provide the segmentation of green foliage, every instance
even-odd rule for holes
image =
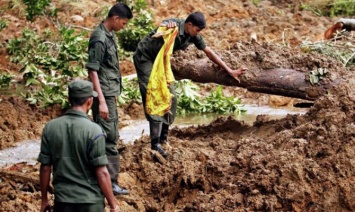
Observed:
[[[223,93],[222,87],[220,84],[215,91],[211,91],[211,94],[205,99],[206,103],[206,111],[208,111],[214,113],[221,113],[219,114],[228,113],[237,113],[241,114],[245,112],[246,111],[240,108],[240,103],[241,103],[239,98],[231,97],[226,97]]]
[[[256,6],[258,6],[260,4],[260,0],[252,0],[252,3]]]
[[[30,21],[32,21],[38,16],[45,15],[52,16],[56,16],[57,14],[57,10],[54,8],[47,9],[50,6],[51,0],[22,0],[23,3],[27,6],[26,13],[26,19]]]
[[[10,73],[6,73],[4,74],[0,73],[0,88],[4,88],[9,87],[12,79],[13,79],[13,75],[9,74]]]
[[[200,88],[195,84],[193,83],[189,80],[180,80],[175,83],[176,88],[175,90],[178,97],[177,113],[179,114],[196,113],[201,113],[206,112],[206,108],[204,104],[205,103],[202,103],[200,99],[201,95],[197,92]]]
[[[9,26],[8,25],[8,24],[6,20],[2,18],[0,18],[0,31]]]
[[[237,113],[241,114],[247,111],[241,108],[239,99],[234,97],[226,97],[223,93],[222,86],[218,86],[216,89],[211,91],[210,95],[203,99],[201,99],[201,95],[197,92],[200,88],[195,84],[194,84],[189,80],[181,80],[176,83],[176,93],[178,97],[178,103],[177,112],[178,114],[197,113],[221,113],[219,114]]]
[[[338,16],[353,16],[355,13],[355,0],[328,0],[326,1],[314,1],[307,4],[303,4],[301,8],[307,10],[311,11],[315,14],[319,16],[331,16],[329,17]]]
[[[344,66],[350,66],[355,64],[354,52],[353,47],[354,49],[354,45],[351,42],[347,41],[350,40],[351,41],[348,37],[348,40],[341,40],[327,41],[320,41],[316,42],[304,41],[301,45],[301,49],[305,52],[317,52],[334,58],[339,61],[343,63]],[[337,38],[341,38],[345,36],[341,35]]]
[[[139,89],[137,77],[133,78],[134,79],[123,78],[123,88],[121,94],[118,98],[118,101],[120,105],[123,105],[128,104],[133,101],[140,103],[142,102],[141,97],[141,95]]]
[[[153,20],[154,18],[152,12],[148,8],[148,3],[144,0],[134,0],[136,1],[131,0],[123,1],[122,0],[118,2],[123,2],[130,6],[134,14],[133,19],[129,21],[126,28],[121,30],[117,33],[119,45],[126,51],[135,51],[136,48],[140,40],[149,33],[155,28]]]
[[[333,4],[329,5],[331,6],[330,12],[329,10],[329,15],[333,17],[334,16],[341,16],[339,15],[348,16],[353,16],[355,13],[355,0],[347,0],[349,1],[343,0],[335,0]]]
[[[10,57],[11,62],[22,65],[20,71],[23,75],[24,80],[27,87],[31,86],[31,92],[28,92],[24,95],[31,104],[38,104],[44,107],[53,104],[60,104],[64,107],[68,106],[67,101],[66,85],[74,78],[87,76],[85,65],[88,56],[86,51],[88,44],[88,40],[84,35],[85,32],[77,34],[73,29],[63,27],[55,36],[49,29],[40,35],[33,31],[28,29],[23,30],[22,37],[11,39],[7,46],[7,50]]]

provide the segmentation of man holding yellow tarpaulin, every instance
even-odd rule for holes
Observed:
[[[176,18],[164,20],[160,27],[141,40],[138,45],[133,57],[136,70],[145,113],[147,119],[150,125],[151,149],[158,151],[164,158],[169,154],[162,148],[161,143],[167,142],[167,138],[169,126],[173,123],[176,114],[177,102],[174,85],[174,78],[170,64],[170,56],[173,51],[181,50],[185,50],[189,45],[194,44],[200,50],[204,51],[210,60],[217,64],[232,76],[237,79],[247,68],[243,66],[236,70],[230,69],[211,48],[207,47],[203,37],[198,33],[206,27],[206,23],[204,15],[200,12],[194,12],[188,16],[186,20],[174,19]]]

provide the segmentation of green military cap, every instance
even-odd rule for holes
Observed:
[[[77,80],[72,82],[71,82],[68,87],[69,89],[69,97],[79,98],[90,97],[96,97],[99,95],[93,90],[93,86],[92,82],[84,80]]]

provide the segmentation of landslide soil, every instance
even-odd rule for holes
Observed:
[[[227,62],[236,66],[244,63],[251,67],[280,67],[310,70],[315,65],[329,68],[332,74],[343,76],[344,82],[334,88],[326,95],[319,98],[305,115],[290,115],[280,120],[269,120],[268,115],[260,115],[251,127],[230,117],[219,118],[210,124],[186,128],[172,128],[169,137],[169,145],[164,146],[171,154],[165,159],[150,151],[149,137],[144,136],[134,142],[134,145],[120,145],[122,151],[121,168],[119,179],[120,185],[130,190],[130,195],[117,197],[117,201],[122,211],[355,211],[355,123],[355,91],[354,68],[348,70],[335,60],[318,54],[302,53],[297,46],[305,39],[316,40],[334,20],[315,16],[309,12],[299,10],[299,4],[288,1],[261,1],[256,6],[250,1],[210,0],[189,2],[178,0],[150,1],[150,6],[154,12],[157,23],[167,17],[184,17],[192,11],[199,10],[205,13],[209,26],[203,33],[209,45],[218,50],[230,50],[240,60]],[[1,95],[0,100],[0,150],[9,147],[23,140],[34,139],[39,140],[44,123],[63,113],[58,107],[43,109],[30,106],[18,97]],[[38,177],[39,164],[31,165],[22,163],[0,169],[0,211],[38,211],[40,207],[40,197]],[[101,7],[115,2],[94,0],[69,2],[53,1],[59,9],[60,20],[66,23],[92,28],[100,21],[97,14]],[[43,19],[31,23],[25,22],[23,15],[17,11],[8,10],[7,1],[0,3],[1,8],[7,12],[1,16],[11,21],[9,27],[0,33],[2,45],[13,36],[18,36],[24,26],[35,27],[39,30],[51,26],[49,22]],[[141,106],[133,104],[120,110],[123,121],[141,115]],[[2,47],[1,56],[1,68],[10,72],[16,72],[17,66],[10,63],[6,57],[6,52]],[[266,97],[236,89],[229,88],[230,92],[240,95],[245,98],[252,97],[264,103]],[[246,56],[258,52],[266,58],[263,63],[256,64]],[[125,75],[135,72],[130,61],[123,61],[121,66]],[[81,22],[75,22],[71,19],[72,15],[81,15],[85,19]],[[251,44],[249,40],[252,33],[258,36],[258,44]]]

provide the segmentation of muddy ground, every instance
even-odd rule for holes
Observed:
[[[298,46],[305,39],[315,40],[320,39],[322,33],[336,18],[318,17],[309,12],[300,10],[299,4],[288,1],[261,1],[255,6],[252,1],[210,0],[189,2],[178,0],[149,1],[158,22],[165,17],[184,17],[192,11],[199,10],[205,13],[209,26],[203,33],[209,45],[218,50],[229,50],[240,59],[228,63],[237,66],[244,62],[249,66],[282,67],[300,69],[309,69],[316,64],[328,67],[334,74],[343,76],[344,82],[317,100],[306,115],[290,115],[280,120],[270,120],[267,115],[258,116],[256,122],[251,126],[230,118],[220,118],[210,124],[181,129],[175,128],[170,132],[168,149],[170,156],[166,159],[160,157],[149,150],[149,138],[145,136],[135,141],[134,145],[120,145],[122,152],[121,169],[119,181],[121,185],[131,191],[130,195],[117,197],[117,201],[122,211],[355,211],[355,113],[354,68],[346,69],[338,62],[333,59],[316,54],[303,53]],[[0,96],[0,150],[9,147],[22,140],[39,139],[44,123],[59,115],[63,112],[57,107],[42,109],[30,106],[18,97]],[[33,166],[22,163],[0,169],[0,211],[38,211],[40,207],[40,194],[38,186],[38,175],[39,163]],[[66,4],[55,1],[60,7],[60,19],[72,24],[70,17],[75,14],[84,16],[84,21],[74,24],[93,28],[98,21],[95,15],[102,5],[114,2],[95,0],[90,2],[78,1]],[[48,27],[46,20],[38,20],[34,23],[25,22],[23,17],[13,11],[9,11],[2,16],[12,21],[6,30],[2,31],[1,42],[4,44],[8,38],[19,33],[24,25],[40,28]],[[237,88],[228,88],[228,92],[257,103],[264,104],[280,98],[247,92]],[[122,119],[131,119],[141,115],[140,104],[120,109]],[[266,57],[264,64],[254,64],[247,56],[255,53],[255,48]],[[16,66],[9,63],[2,47],[1,56],[1,67],[9,71],[16,72]],[[132,64],[128,61],[124,61],[122,66],[125,74],[134,73]],[[257,34],[259,45],[253,46],[249,43],[251,33]],[[3,2],[0,5],[3,9],[7,4]],[[286,104],[294,100],[286,99]]]

